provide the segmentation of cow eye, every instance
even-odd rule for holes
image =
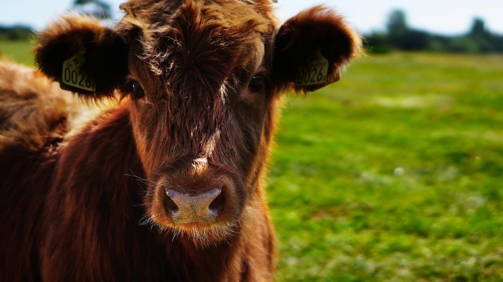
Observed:
[[[135,98],[139,98],[144,97],[145,94],[143,89],[139,82],[135,81],[133,81],[131,86],[132,88],[132,94]]]
[[[256,88],[260,86],[262,82],[262,76],[258,75],[253,77],[252,77],[251,81],[249,83],[248,87],[251,88]]]

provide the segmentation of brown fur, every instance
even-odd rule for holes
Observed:
[[[41,73],[0,63],[0,170],[7,176],[0,179],[0,221],[0,281],[271,281],[274,273],[274,237],[261,184],[278,114],[279,93],[293,86],[293,70],[303,66],[305,60],[318,49],[330,61],[330,73],[357,55],[360,49],[360,39],[335,13],[320,6],[297,15],[279,29],[268,0],[241,1],[215,0],[132,1],[120,6],[127,13],[114,29],[105,28],[91,19],[68,15],[39,35],[36,56],[41,70],[55,81],[61,80],[62,63],[78,52],[85,51],[85,72],[96,80],[97,88],[95,92],[69,88],[86,99],[99,100],[114,96],[122,98],[113,106],[109,102],[99,115],[84,123],[79,117],[85,114],[81,103],[65,92],[57,89]],[[219,201],[221,208],[214,222],[175,223],[169,211],[170,200],[166,193],[167,189],[189,194],[202,193],[220,185],[223,189]],[[263,82],[255,86],[249,86],[251,79],[260,75]],[[298,91],[309,91],[314,87],[294,87]]]

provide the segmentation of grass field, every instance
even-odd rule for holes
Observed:
[[[305,97],[287,96],[267,181],[269,201],[278,239],[279,255],[277,281],[503,281],[503,56],[489,55],[479,56],[412,53],[392,53],[359,59],[351,65],[340,82]],[[16,46],[0,42],[0,51],[21,62],[29,62],[32,56],[24,52],[29,49],[24,42]]]
[[[25,65],[34,66],[34,59],[33,55],[31,51],[32,47],[29,42],[23,41],[18,41],[0,40],[0,57],[4,56],[17,62]]]

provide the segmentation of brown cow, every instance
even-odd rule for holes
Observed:
[[[93,20],[73,15],[63,17],[38,35],[35,56],[41,72],[4,63],[0,65],[0,281],[268,281],[274,279],[274,237],[261,184],[278,114],[280,93],[292,87],[298,92],[311,91],[336,81],[341,67],[361,51],[360,37],[334,11],[321,7],[315,7],[299,14],[279,27],[273,15],[270,0],[131,0],[121,6],[126,15],[112,30]],[[78,94],[79,100],[47,79],[60,82],[62,87]],[[94,103],[102,107],[98,114],[90,114],[86,108],[95,108]]]

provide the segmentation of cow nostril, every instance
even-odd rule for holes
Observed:
[[[176,214],[179,208],[178,207],[174,201],[172,199],[173,195],[169,195],[171,194],[168,192],[167,193],[168,196],[164,202],[165,209],[171,213],[172,215]]]
[[[210,204],[208,208],[209,208],[210,212],[213,216],[215,216],[222,211],[225,201],[225,193],[221,192]]]

